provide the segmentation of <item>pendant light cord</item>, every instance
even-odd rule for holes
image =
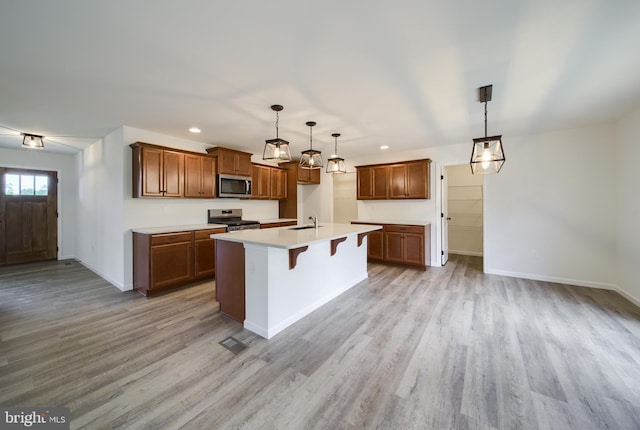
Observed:
[[[312,146],[312,127],[314,126],[310,126],[310,147],[311,151],[313,149]]]
[[[275,124],[276,130],[276,139],[280,138],[279,137],[278,131],[279,117],[279,113],[280,112],[276,111],[276,120]]]

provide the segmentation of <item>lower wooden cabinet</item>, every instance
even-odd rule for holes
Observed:
[[[146,296],[171,289],[214,276],[215,272],[215,241],[208,236],[213,234],[226,232],[224,228],[183,232],[156,234],[133,233],[133,281],[135,290]]]
[[[216,242],[216,266],[225,267],[216,278],[216,300],[220,305],[220,311],[224,314],[233,319],[242,323],[245,318],[245,252],[243,244],[239,243],[220,240]]]
[[[367,224],[382,225],[384,229],[376,231],[370,233],[367,238],[368,248],[368,260],[372,261],[418,268],[425,271],[430,259],[430,225],[425,226],[411,225],[387,224],[360,222],[354,222],[354,224]]]

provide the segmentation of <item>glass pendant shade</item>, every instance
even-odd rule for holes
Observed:
[[[289,161],[291,160],[291,156],[290,151],[289,142],[282,139],[277,138],[275,139],[266,140],[265,146],[263,154],[263,160],[274,161],[274,162]]]
[[[265,145],[263,153],[263,160],[277,162],[291,161],[291,157],[289,145],[289,142],[278,137],[279,114],[284,108],[280,105],[272,105],[271,109],[276,112],[276,138],[267,140],[265,141]]]
[[[492,136],[490,137],[479,138],[473,139],[474,143],[470,162],[471,168],[473,174],[491,174],[498,173],[504,163],[505,159],[501,138],[503,136]]]
[[[310,121],[305,124],[310,127],[310,149],[301,152],[301,158],[299,164],[300,168],[311,169],[318,169],[323,167],[323,160],[321,155],[321,151],[314,150],[312,147],[312,127],[316,125],[316,122]]]
[[[24,134],[22,146],[28,148],[35,148],[40,149],[44,148],[43,137],[41,136],[28,134]]]
[[[311,149],[302,151],[302,155],[300,161],[300,167],[310,169],[318,169],[323,167],[323,160],[320,151]]]
[[[344,159],[336,156],[328,159],[327,167],[326,172],[329,173],[346,173],[346,168],[345,164]]]
[[[333,133],[332,136],[335,140],[335,146],[334,148],[335,152],[328,160],[326,171],[328,173],[346,173],[346,167],[344,161],[344,159],[338,156],[337,145],[337,138],[341,135],[338,133]]]

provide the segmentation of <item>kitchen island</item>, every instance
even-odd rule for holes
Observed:
[[[249,230],[211,235],[216,241],[216,295],[221,312],[243,323],[245,328],[265,338],[270,338],[316,309],[368,277],[366,236],[372,231],[379,230],[381,226],[321,223],[317,229],[313,225],[256,230]]]

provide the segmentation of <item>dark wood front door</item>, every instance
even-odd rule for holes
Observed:
[[[2,187],[0,191],[0,265],[55,259],[57,258],[57,172],[6,168],[0,167],[0,182]]]

